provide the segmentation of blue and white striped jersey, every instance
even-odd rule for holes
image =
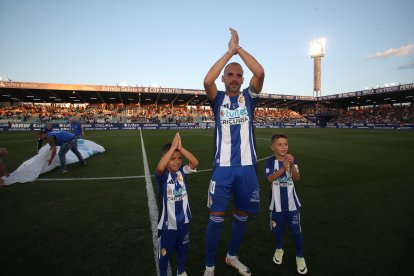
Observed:
[[[254,165],[257,161],[255,147],[255,140],[253,128],[254,111],[257,103],[257,95],[246,88],[237,96],[228,96],[222,91],[218,91],[217,95],[214,101],[210,102],[214,115],[216,124],[215,131],[215,155],[214,166],[239,166]]]
[[[159,210],[161,210],[158,227],[159,230],[175,230],[180,229],[187,223],[191,222],[191,215],[186,184],[186,175],[195,171],[191,170],[188,165],[184,166],[181,166],[177,172],[170,172],[166,168],[163,174],[159,176],[155,174],[158,186],[158,196]]]
[[[299,201],[298,197],[296,193],[291,171],[289,171],[284,173],[277,179],[271,183],[271,198],[270,203],[269,210],[273,210],[277,212],[288,211],[292,211],[299,210],[301,205]],[[265,178],[266,178],[275,171],[282,167],[283,167],[283,162],[278,160],[273,156],[266,161],[265,170]],[[295,161],[294,165],[299,172],[298,166],[296,160]]]

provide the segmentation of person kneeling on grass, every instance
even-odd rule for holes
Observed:
[[[297,162],[292,155],[288,153],[288,137],[283,134],[274,134],[271,139],[271,149],[275,154],[266,161],[265,170],[265,178],[271,185],[271,202],[269,207],[270,211],[270,227],[275,236],[276,248],[273,259],[275,263],[281,265],[284,252],[282,242],[282,235],[286,222],[294,236],[296,255],[297,273],[301,274],[307,274],[307,268],[303,253],[303,240],[300,223],[300,214],[299,209],[301,205],[297,196],[295,189],[294,182],[298,181],[300,178]]]
[[[189,237],[189,224],[191,220],[191,215],[186,184],[187,184],[186,175],[195,172],[199,163],[195,156],[183,147],[179,133],[176,133],[172,143],[167,144],[162,147],[162,157],[157,166],[155,175],[157,180],[158,188],[158,198],[159,210],[161,210],[158,227],[158,252],[160,276],[167,276],[168,261],[172,254],[175,249],[177,264],[177,275],[182,276],[187,276],[185,269],[186,261],[190,244]],[[188,160],[189,164],[184,166],[182,159],[183,155]]]
[[[61,172],[64,173],[68,172],[66,165],[66,153],[70,150],[76,155],[80,162],[81,166],[86,165],[86,164],[77,148],[77,139],[75,135],[69,132],[65,131],[51,131],[53,132],[40,131],[38,134],[39,139],[43,140],[47,140],[47,142],[51,148],[51,153],[50,157],[48,161],[48,165],[51,164],[56,154],[57,149],[56,146],[61,146],[58,154],[61,166]]]

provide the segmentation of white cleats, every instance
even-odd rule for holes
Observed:
[[[297,271],[300,274],[306,274],[308,272],[305,260],[302,256],[302,258],[300,257],[296,257]]]
[[[226,264],[235,268],[238,272],[240,274],[244,276],[250,276],[251,274],[251,272],[249,268],[239,261],[238,256],[232,257],[227,256],[225,259]]]
[[[282,264],[284,252],[284,250],[280,248],[281,249],[277,248],[279,249],[276,249],[273,257],[274,264],[275,263],[279,265]]]

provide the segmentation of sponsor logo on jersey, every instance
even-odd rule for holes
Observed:
[[[284,187],[288,187],[294,184],[292,183],[294,182],[288,181],[290,182],[282,182],[274,181],[273,184],[275,186]]]
[[[283,187],[287,187],[293,185],[294,185],[294,183],[291,176],[282,176],[277,179],[278,180],[273,181],[273,185]]]
[[[220,111],[220,121],[221,125],[232,125],[241,124],[249,121],[250,120],[248,114],[247,108],[244,106],[231,110],[222,106],[222,107]]]
[[[187,198],[187,193],[185,184],[182,185],[175,181],[176,184],[174,184],[168,183],[167,192],[167,199],[171,201],[182,201],[186,196]]]

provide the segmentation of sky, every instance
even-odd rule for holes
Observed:
[[[280,94],[313,96],[313,61],[310,57],[310,40],[326,37],[326,53],[322,60],[321,95],[328,95],[361,90],[393,83],[414,83],[414,0],[295,0],[290,1],[270,0],[208,1],[186,0],[112,0],[0,0],[0,78],[14,81],[51,83],[112,85],[121,84],[193,89],[203,89],[203,79],[210,68],[227,50],[231,27],[238,31],[240,46],[256,58],[266,71],[263,92]],[[244,65],[246,87],[252,75]],[[225,89],[220,78],[216,82],[219,89]],[[242,62],[238,56],[234,56],[231,61]]]

